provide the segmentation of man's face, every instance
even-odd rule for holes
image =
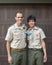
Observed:
[[[23,18],[24,20],[23,15],[22,13],[17,13],[15,19],[18,24],[19,25],[23,23]]]
[[[28,22],[29,27],[33,28],[35,25],[35,24],[34,20],[29,20],[29,24]]]

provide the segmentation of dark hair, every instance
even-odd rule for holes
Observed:
[[[30,15],[27,19],[27,22],[29,22],[29,20],[34,20],[35,23],[36,21],[36,17],[34,15]]]

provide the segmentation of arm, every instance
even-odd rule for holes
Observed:
[[[11,65],[12,62],[12,59],[10,51],[10,42],[8,40],[6,43],[7,54],[8,56],[8,61]]]
[[[42,42],[42,46],[44,55],[44,62],[48,61],[47,60],[47,58],[46,47],[44,39],[42,39],[41,42]]]

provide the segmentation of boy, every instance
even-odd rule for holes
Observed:
[[[36,26],[36,20],[35,16],[31,15],[27,18],[27,22],[29,26],[29,29],[27,31],[28,45],[29,50],[28,53],[28,65],[44,65],[44,61],[45,63],[47,61],[47,57],[46,48],[45,41],[44,40],[46,37],[42,29]],[[43,50],[43,51],[42,52],[42,50]]]

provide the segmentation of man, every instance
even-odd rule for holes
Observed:
[[[25,56],[26,58],[26,53],[25,49],[26,45],[26,27],[23,23],[24,18],[22,13],[20,12],[19,11],[16,15],[15,19],[16,21],[16,23],[8,28],[8,29],[5,40],[6,40],[6,45],[8,57],[8,62],[12,65],[26,65],[26,60]]]
[[[27,32],[28,44],[29,42],[28,47],[29,48],[28,55],[28,65],[43,65],[45,64],[43,63],[47,61],[47,57],[46,48],[45,41],[44,40],[46,37],[42,29],[36,26],[36,20],[35,16],[31,15],[27,18],[27,22],[29,26],[29,30],[28,28]]]

